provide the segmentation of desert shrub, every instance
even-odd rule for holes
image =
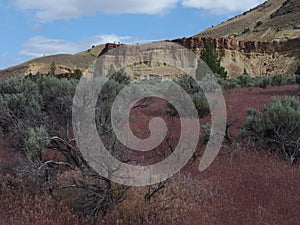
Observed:
[[[244,29],[242,33],[243,34],[250,32],[250,27],[249,29],[248,27]]]
[[[223,90],[229,90],[235,88],[240,87],[237,80],[233,78],[225,79],[227,80],[221,79],[219,77],[218,81],[221,86]]]
[[[276,75],[272,77],[272,81],[271,82],[272,86],[280,86],[284,84],[284,75],[282,74],[276,74]]]
[[[71,164],[78,166],[81,162],[79,153],[74,146],[73,138],[71,128],[71,122],[72,102],[75,91],[77,81],[73,79],[58,79],[52,76],[29,76],[25,78],[13,78],[6,80],[0,80],[1,91],[0,98],[0,125],[6,138],[13,146],[22,151],[27,155],[29,160],[41,160],[41,155],[47,148],[51,148],[61,152]]]
[[[192,98],[193,102],[197,110],[199,118],[205,117],[205,116],[209,114],[210,110],[208,102],[206,98],[202,93],[199,92],[194,94],[193,93]]]
[[[39,189],[48,185],[44,182],[53,181],[62,165],[68,168],[77,168],[87,170],[87,166],[74,140],[74,135],[72,129],[72,107],[75,90],[78,81],[75,79],[58,79],[53,76],[30,76],[23,79],[16,79],[0,80],[0,126],[7,138],[14,144],[16,148],[24,153],[27,157],[22,162],[20,161],[14,170],[18,177],[23,181],[27,181]],[[113,195],[112,192],[119,191],[119,186],[114,186],[108,181],[105,180],[96,186],[87,182],[81,183],[78,181],[72,185],[79,189],[84,189],[86,193],[81,196],[80,207],[81,211],[86,210],[88,215],[96,216],[99,212],[104,213],[110,206],[118,203],[117,195]],[[100,96],[104,102],[99,103],[97,113],[108,117],[105,110],[110,110],[111,105],[115,97],[124,85],[111,78],[106,84]],[[63,154],[65,161],[47,161],[41,156],[49,149],[56,150]],[[121,82],[128,82],[127,78],[123,76],[114,76]],[[97,180],[104,180],[100,176]],[[112,149],[116,146],[111,143]],[[92,191],[95,195],[89,195]],[[106,120],[101,122],[106,123]]]
[[[271,81],[272,79],[268,76],[264,76],[260,77],[256,77],[254,83],[255,81],[255,86],[262,88],[267,88],[270,84],[271,86]]]
[[[251,87],[253,85],[251,76],[247,73],[244,72],[243,74],[237,76],[236,78],[238,85],[240,85],[242,87]]]
[[[122,73],[118,73],[113,75],[112,76],[108,81],[107,81],[103,87],[98,99],[96,107],[96,123],[98,130],[99,134],[104,133],[111,129],[111,110],[113,103],[115,99],[119,93],[125,86],[127,84],[130,82],[130,78],[129,78],[125,75]],[[95,81],[97,82],[101,82],[100,79],[99,81]]]
[[[278,99],[274,98],[272,103],[265,105],[262,112],[260,112],[254,109],[249,109],[247,117],[244,128],[242,132],[244,137],[249,139],[250,142],[261,145],[268,148],[272,150],[278,150],[281,156],[290,161],[293,162],[300,158],[300,103],[299,99],[292,97],[286,97],[283,99]]]
[[[297,84],[300,86],[300,75],[296,75],[296,78],[295,79]]]
[[[295,74],[300,75],[300,67],[299,65],[295,73]]]
[[[38,87],[35,83],[28,80],[20,81],[16,82],[13,78],[12,81],[4,81],[4,88],[2,85],[2,92],[0,96],[0,125],[3,129],[4,134],[8,137],[14,137],[14,145],[18,147],[22,146],[27,135],[28,127],[34,127],[36,124],[41,123],[42,118],[45,116],[41,108],[42,99],[39,93]],[[11,83],[15,84],[14,88],[10,87]]]
[[[284,85],[290,85],[298,83],[296,81],[296,76],[294,75],[287,75],[285,78],[285,79]]]
[[[210,111],[208,102],[205,96],[203,91],[196,81],[191,77],[187,75],[185,75],[173,80],[173,81],[183,88],[185,92],[189,94],[191,98],[198,113],[199,118],[201,118],[207,115]],[[174,106],[168,102],[167,104],[168,108],[168,113],[172,116],[178,116],[178,114]],[[184,116],[189,117],[190,115],[191,117],[190,112],[186,111],[185,113],[184,111]],[[174,101],[178,101],[180,105],[180,102],[184,100],[182,99],[174,99]]]
[[[47,132],[44,126],[40,126],[40,127],[33,128],[29,128],[28,132],[28,136],[26,140],[25,141],[25,152],[28,157],[34,161],[35,159],[40,160],[42,160],[42,155],[45,151],[46,152],[49,141]]]
[[[212,124],[209,123],[205,124],[201,126],[202,130],[201,136],[200,136],[202,143],[206,144],[209,140],[211,132],[211,125]]]
[[[131,79],[126,73],[127,72],[121,71],[119,71],[115,73],[111,76],[111,80],[113,80],[118,83],[121,84],[126,85],[130,83]]]
[[[266,88],[269,86],[274,86],[291,85],[297,83],[296,80],[297,75],[289,75],[279,74],[272,76],[261,76],[251,77],[248,73],[244,72],[243,74],[239,75],[235,78],[224,79],[220,78],[218,80],[219,84],[221,85],[224,90],[227,90],[238,87],[255,87]]]
[[[184,89],[186,93],[190,94],[194,94],[200,91],[201,91],[201,89],[197,83],[191,76],[187,75],[183,75],[179,77],[181,78],[174,79],[173,81]]]
[[[259,22],[256,22],[255,28],[260,26],[264,23],[261,21],[257,21]]]
[[[205,96],[202,92],[199,92],[192,95],[191,94],[191,98],[195,107],[197,111],[199,119],[200,118],[202,118],[209,114],[210,110],[208,102]],[[178,112],[172,104],[168,102],[167,105],[168,106],[167,113],[171,115],[176,117],[179,116]],[[183,114],[182,116],[187,117],[191,117],[191,113],[188,111],[184,109]],[[179,102],[180,104],[180,100],[178,100]]]

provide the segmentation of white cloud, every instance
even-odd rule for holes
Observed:
[[[212,12],[215,10],[216,13],[224,13],[224,14],[232,12],[239,11],[247,10],[256,6],[264,2],[266,0],[182,0],[182,3],[184,7],[186,7],[204,9],[210,10]]]
[[[112,34],[106,34],[102,35],[98,35],[94,36],[74,42],[67,41],[58,39],[53,39],[41,36],[36,36],[29,39],[29,40],[22,44],[23,48],[19,53],[22,55],[33,57],[39,57],[44,55],[61,54],[72,54],[77,53],[81,51],[86,50],[93,45],[97,45],[106,43],[111,42],[119,42],[126,43],[133,42],[132,38],[128,36],[119,36]]]
[[[86,15],[93,14],[97,12],[102,12],[114,14],[121,14],[125,13],[132,14],[148,14],[152,15],[165,13],[168,10],[176,6],[176,5],[179,0],[159,0],[155,1],[145,0],[81,0],[51,0],[53,1],[45,0],[14,0],[17,7],[22,10],[32,10],[37,18],[44,21],[73,18],[79,17],[82,15]]]
[[[264,2],[266,0],[153,0],[155,1],[147,0],[71,0],[14,0],[14,4],[21,10],[28,10],[34,14],[36,18],[42,21],[47,21],[63,19],[77,18],[83,15],[90,15],[98,12],[102,12],[110,14],[146,14],[150,15],[163,14],[169,10],[176,7],[177,3],[181,2],[184,7],[195,8],[200,8],[209,10],[213,13],[222,13],[226,14],[231,12],[247,10],[254,7],[259,4]]]

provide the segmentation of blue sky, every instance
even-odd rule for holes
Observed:
[[[135,0],[0,0],[0,12],[1,16],[0,29],[0,69],[15,65],[35,57],[46,55],[62,53],[76,53],[87,49],[94,45],[110,42],[134,43],[147,41],[171,39],[191,36],[203,30],[226,20],[265,1],[263,0],[155,0],[151,1]]]

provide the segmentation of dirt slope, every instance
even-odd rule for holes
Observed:
[[[228,21],[199,33],[195,36],[223,37],[234,38],[244,40],[271,41],[278,39],[290,39],[300,37],[300,0],[269,0],[253,9],[240,15],[228,20]]]

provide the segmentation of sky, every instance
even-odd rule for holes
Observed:
[[[47,55],[65,53],[72,54],[89,49],[91,46],[111,42],[118,42],[130,44],[150,42],[160,40],[188,37],[239,14],[264,2],[264,0],[154,0],[150,1],[140,0],[0,0],[0,69],[19,64],[30,59]]]

